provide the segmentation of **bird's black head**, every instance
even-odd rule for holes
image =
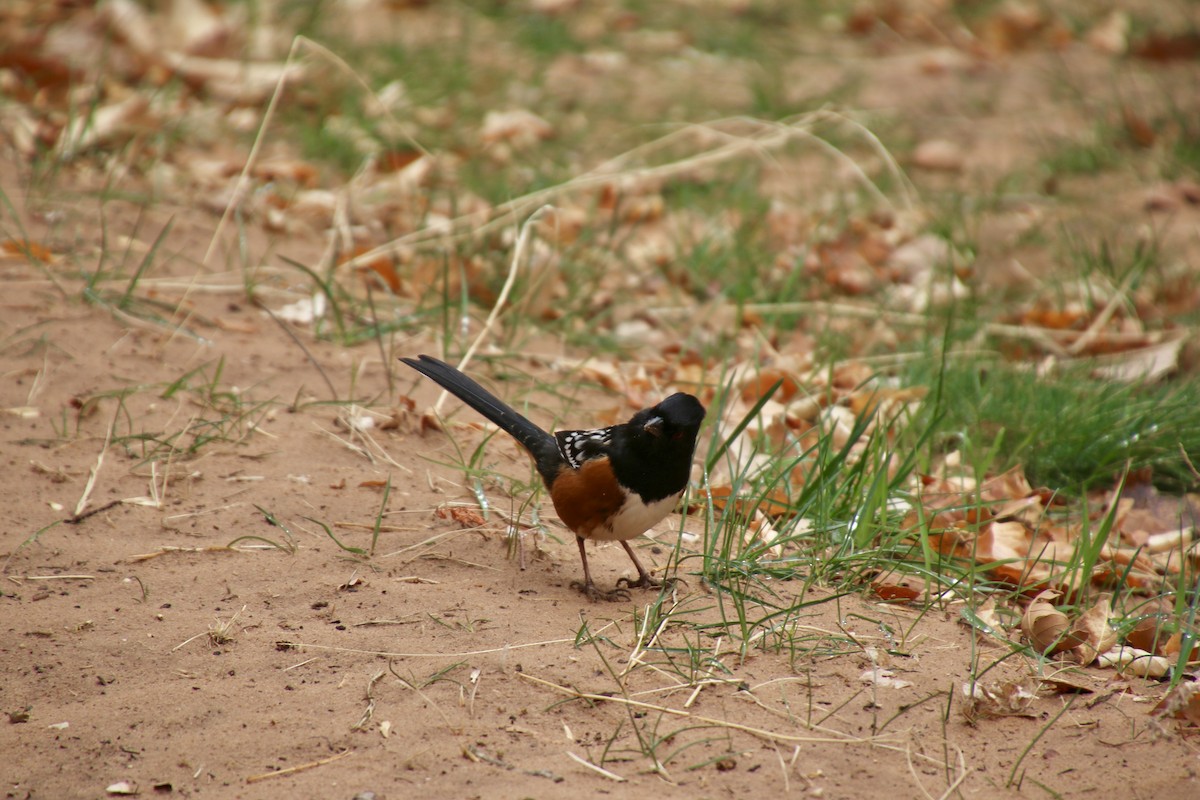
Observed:
[[[651,408],[640,411],[614,433],[612,464],[620,482],[627,487],[637,490],[644,500],[651,501],[682,491],[689,478],[699,429],[705,416],[705,410],[695,396],[677,392]]]
[[[655,406],[640,412],[631,420],[631,424],[638,423],[642,425],[644,432],[653,437],[674,441],[690,438],[693,444],[706,412],[695,396],[684,393],[675,393]]]

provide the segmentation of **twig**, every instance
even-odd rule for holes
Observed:
[[[386,674],[384,670],[379,670],[369,679],[365,693],[366,707],[361,718],[355,725],[351,726],[352,731],[364,730],[373,717],[376,705],[376,701],[374,695],[374,686]]]
[[[66,524],[75,525],[79,524],[90,517],[108,510],[123,503],[123,500],[114,500],[102,506],[90,510],[83,513],[77,513],[62,521]],[[81,498],[81,502],[85,502],[86,498]]]
[[[1189,470],[1196,479],[1200,480],[1200,474],[1190,458],[1182,442],[1179,443],[1180,452],[1184,462]]]
[[[63,580],[94,580],[96,576],[81,574],[69,574],[67,575],[29,576],[24,576],[23,580],[32,581]]]
[[[567,182],[530,193],[483,212],[472,212],[451,220],[448,231],[442,227],[420,229],[383,244],[342,263],[341,269],[354,269],[406,246],[417,246],[431,241],[450,242],[473,235],[481,235],[508,224],[531,208],[550,202],[555,198],[571,192],[581,192],[625,178],[644,180],[665,180],[751,153],[762,157],[798,138],[813,140],[842,160],[881,202],[888,202],[882,193],[852,159],[811,132],[819,122],[843,123],[856,129],[882,157],[901,189],[903,204],[910,209],[912,204],[910,184],[896,162],[873,134],[857,121],[829,109],[821,109],[781,121],[765,121],[742,116],[687,125],[652,142],[632,149]],[[644,167],[626,166],[641,154],[666,149],[688,136],[708,141],[717,138],[719,142],[692,156],[662,164]],[[738,130],[728,130],[735,125],[743,126]],[[748,133],[743,132],[748,125],[752,130]]]
[[[462,733],[461,727],[455,726],[441,707],[422,691],[421,687],[401,676],[394,668],[394,660],[389,657],[388,664],[388,671],[399,681],[405,686],[417,694],[427,705],[436,710],[443,720],[446,726],[453,734],[457,735]]]
[[[276,86],[269,101],[259,128],[243,169],[239,176],[229,201],[217,225],[201,263],[204,267],[208,265],[229,219],[240,206],[246,193],[251,171],[255,164],[264,141],[268,127],[273,118],[285,85],[291,74],[291,66],[299,45],[305,37],[297,36],[293,41],[287,58],[280,72]]]
[[[459,361],[458,368],[464,370],[482,342],[490,333],[499,315],[505,306],[509,294],[514,284],[534,223],[547,211],[552,210],[553,206],[543,205],[531,214],[521,227],[506,280],[482,328]],[[432,408],[434,415],[440,415],[441,406],[449,395],[448,391],[443,391]]]
[[[353,754],[355,751],[348,749],[333,756],[324,759],[279,770],[250,776],[246,778],[246,783],[254,783],[295,773],[322,766],[339,760]]]
[[[1108,323],[1118,306],[1127,299],[1129,289],[1138,274],[1135,270],[1130,270],[1107,304],[1077,339],[1067,346],[1067,354],[1071,356],[1078,356],[1100,334],[1100,330]]]
[[[870,744],[877,742],[877,737],[865,738],[830,731],[831,736],[800,736],[792,734],[779,733],[734,722],[698,715],[691,712],[660,705],[634,700],[617,695],[607,695],[582,692],[522,672],[516,674],[521,678],[544,686],[569,696],[594,702],[611,702],[626,705],[630,707],[690,719],[703,724],[739,731],[769,742],[794,743],[859,743]]]
[[[575,643],[575,637],[509,645],[501,647],[454,653],[439,652],[427,653],[408,653],[370,650],[284,641],[277,643],[277,647],[282,648],[307,649],[395,658],[461,658],[499,653],[503,653],[510,650]]]
[[[114,419],[108,427],[103,445],[97,457],[95,465],[90,469],[88,478],[83,492],[75,508],[72,519],[80,519],[94,489],[95,483],[104,460],[107,449],[110,445],[116,421],[114,412]]]
[[[566,755],[570,758],[586,768],[596,772],[604,777],[617,782],[627,782],[627,779],[622,776],[590,762],[570,751],[565,751]]]
[[[530,770],[518,768],[497,757],[490,755],[480,747],[472,743],[463,747],[463,754],[473,761],[487,763],[506,770],[519,772],[530,776],[547,778],[556,783],[562,782],[563,778],[547,770]]]
[[[199,547],[161,546],[157,552],[128,556],[124,561],[133,562],[144,561],[170,554],[179,553],[203,553],[226,552],[239,552],[236,548],[225,545],[214,545],[210,546]]]

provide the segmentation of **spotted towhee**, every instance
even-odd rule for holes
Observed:
[[[673,510],[688,484],[698,432],[706,411],[695,396],[677,392],[651,408],[638,411],[628,422],[600,429],[560,431],[551,436],[461,372],[436,358],[423,355],[400,360],[432,379],[511,435],[531,454],[561,520],[576,534],[585,580],[571,584],[592,599],[614,600],[629,595],[620,585],[622,581],[630,588],[660,586],[640,563],[627,541],[642,534]],[[612,592],[600,591],[592,581],[583,540],[619,540],[640,575],[636,582],[622,578]]]

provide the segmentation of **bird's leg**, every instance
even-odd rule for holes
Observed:
[[[629,592],[619,587],[611,591],[606,592],[596,587],[591,577],[585,547],[585,540],[577,535],[577,544],[579,549],[584,575],[584,582],[572,581],[571,587],[577,589],[583,593],[591,600],[617,601],[629,598]]]
[[[617,584],[620,588],[623,582],[628,588],[637,588],[641,587],[652,588],[660,588],[662,583],[654,579],[642,565],[629,544],[625,541],[621,541],[621,544],[632,561],[639,574],[639,579],[635,581],[631,581],[627,578],[622,578],[618,580]]]

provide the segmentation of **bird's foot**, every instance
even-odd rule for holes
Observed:
[[[606,591],[599,589],[592,581],[572,581],[571,587],[581,592],[594,602],[598,601],[615,602],[631,599],[629,591],[619,586],[611,591]]]
[[[661,588],[664,584],[660,581],[656,580],[647,573],[642,573],[636,581],[625,577],[618,579],[617,584],[618,589],[625,588],[631,589],[638,588]]]

